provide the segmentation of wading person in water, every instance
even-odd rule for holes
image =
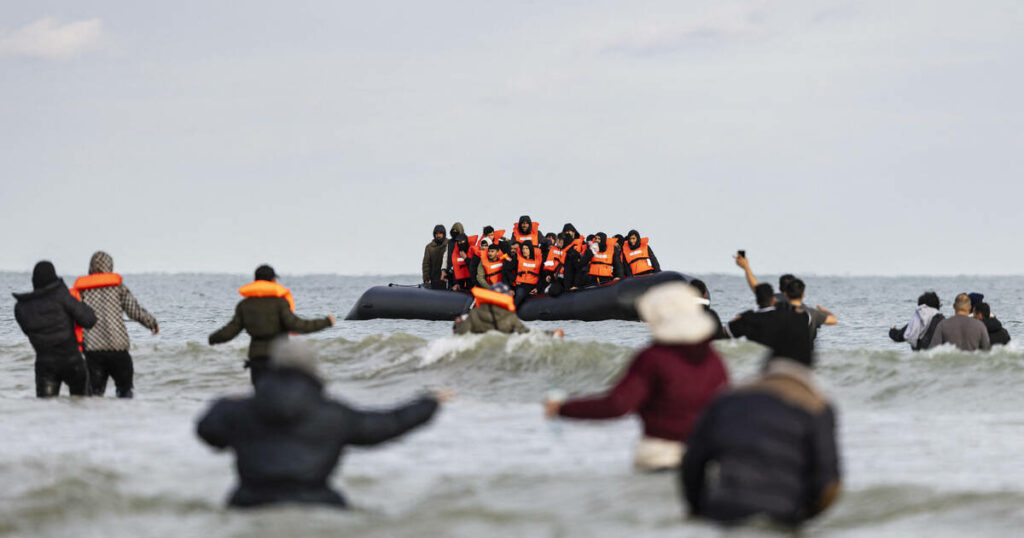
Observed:
[[[524,325],[516,313],[516,309],[511,289],[505,283],[499,282],[489,288],[475,287],[471,291],[475,299],[474,307],[469,312],[455,319],[453,329],[454,334],[485,333],[489,331],[495,331],[507,334],[531,332],[529,328]],[[559,338],[564,336],[564,331],[558,329],[546,332]]]
[[[58,396],[62,383],[67,384],[71,395],[84,396],[88,394],[88,377],[86,364],[79,350],[80,343],[76,337],[76,325],[91,329],[96,323],[97,319],[93,309],[75,299],[58,276],[52,263],[48,261],[40,261],[34,268],[32,278],[33,292],[13,294],[17,302],[15,306],[15,318],[36,352],[35,371],[36,394],[39,398]]]
[[[426,395],[390,410],[378,411],[363,411],[327,397],[323,390],[323,379],[318,370],[315,357],[308,347],[299,342],[277,341],[268,369],[250,397],[218,400],[197,424],[197,434],[206,443],[217,449],[231,449],[235,453],[238,484],[228,501],[232,507],[252,507],[276,503],[324,504],[345,507],[345,498],[328,484],[346,445],[368,446],[383,443],[425,423],[436,413],[439,403],[451,398],[447,391]]]
[[[267,367],[270,344],[277,339],[286,339],[289,332],[304,334],[318,331],[333,325],[335,320],[333,315],[322,318],[309,320],[297,317],[294,313],[294,302],[290,290],[276,282],[276,274],[270,265],[262,265],[255,270],[255,281],[239,289],[239,293],[245,298],[237,304],[234,315],[228,324],[209,336],[209,344],[213,345],[230,341],[244,329],[251,338],[246,366],[250,369],[251,382],[255,385]]]
[[[624,375],[606,395],[560,402],[550,399],[544,404],[547,418],[562,417],[581,419],[610,419],[637,412],[642,422],[644,435],[636,449],[634,462],[637,469],[651,471],[678,467],[698,415],[715,395],[728,385],[728,375],[722,360],[712,348],[709,342],[717,329],[714,319],[705,312],[695,289],[681,282],[672,282],[653,287],[637,301],[637,311],[650,328],[655,342],[635,357]]]
[[[89,374],[92,396],[104,396],[109,377],[114,379],[117,398],[133,398],[133,361],[129,352],[130,341],[122,314],[143,325],[155,335],[160,331],[156,319],[138,303],[129,289],[123,285],[121,276],[113,271],[113,258],[103,251],[96,251],[90,261],[88,275],[77,279],[71,291],[80,295],[82,302],[91,307],[97,313],[97,324],[84,332],[84,348]]]

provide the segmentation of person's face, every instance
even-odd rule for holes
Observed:
[[[522,234],[529,233],[531,230],[531,226],[524,222],[520,222],[519,227],[520,233],[524,233]]]
[[[521,255],[525,257],[529,257],[529,253],[528,248],[524,245],[520,245],[520,251]]]
[[[499,250],[495,249],[489,249],[487,252],[487,256],[490,261],[497,261],[499,253]]]
[[[628,240],[630,244],[633,248],[636,248],[639,244],[639,238],[636,234],[631,234],[628,238]]]
[[[444,239],[444,234],[439,232],[438,233],[434,233],[434,239],[438,241],[440,241]]]

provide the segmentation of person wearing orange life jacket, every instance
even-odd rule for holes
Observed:
[[[467,291],[473,287],[473,280],[471,270],[470,244],[468,239],[464,234],[460,234],[455,237],[452,250],[449,261],[451,267],[452,275],[451,279],[453,291]]]
[[[588,273],[589,277],[588,285],[598,285],[621,279],[623,275],[623,270],[621,260],[621,249],[614,238],[609,239],[605,233],[601,232],[594,236],[594,240],[590,245],[590,249],[583,255],[581,263],[589,265]]]
[[[146,327],[155,335],[160,331],[155,318],[139,304],[130,290],[123,284],[121,275],[113,272],[114,266],[112,257],[107,252],[97,251],[91,256],[88,275],[77,279],[72,289],[72,294],[78,294],[82,302],[93,308],[97,316],[97,324],[83,332],[83,345],[89,376],[92,396],[104,396],[109,377],[114,379],[117,398],[133,398],[134,361],[129,353],[130,341],[122,314]]]
[[[543,234],[539,231],[539,223],[533,222],[528,215],[524,215],[519,218],[518,223],[513,226],[512,240],[513,246],[517,244],[521,244],[526,241],[530,241],[532,245],[540,246],[540,239]]]
[[[539,249],[535,249],[530,241],[526,241],[520,244],[513,259],[516,268],[515,287],[515,304],[518,308],[526,298],[537,293],[543,261]]]
[[[571,253],[578,255],[569,245],[571,234],[563,233],[557,236],[553,245],[549,247],[545,257],[541,278],[543,293],[555,298],[568,289],[566,277],[566,258]]]
[[[276,281],[276,274],[270,265],[261,265],[255,271],[255,280],[239,289],[239,293],[245,298],[236,305],[234,316],[229,323],[209,336],[209,344],[213,345],[230,341],[244,329],[251,337],[246,367],[250,368],[251,381],[255,386],[268,367],[270,346],[275,340],[288,338],[288,332],[299,333],[312,333],[334,325],[335,319],[333,315],[317,319],[303,319],[293,313],[295,307],[291,292]]]
[[[512,282],[515,280],[509,276],[511,269],[511,262],[508,257],[503,254],[497,244],[492,244],[488,246],[486,253],[486,259],[481,259],[478,265],[475,280],[475,285],[483,288],[487,288],[499,282]]]
[[[441,277],[445,282],[445,289],[452,289],[454,277],[452,263],[452,254],[459,235],[465,234],[464,228],[461,222],[456,222],[452,224],[450,231],[450,237],[447,243],[447,249],[444,258],[444,262],[442,266],[442,273]],[[468,249],[463,249],[462,254],[468,255]]]
[[[656,273],[661,271],[660,265],[648,243],[648,238],[641,238],[639,233],[635,230],[630,230],[627,235],[625,244],[622,249],[624,271],[626,276],[641,276]]]
[[[477,287],[472,290],[475,300],[474,306],[468,313],[456,318],[453,327],[453,332],[458,335],[473,333],[477,334],[492,331],[496,331],[507,334],[531,332],[529,328],[525,326],[517,316],[511,289],[505,283],[499,282],[487,288],[483,287]],[[564,330],[546,331],[547,333],[560,338],[564,336]]]

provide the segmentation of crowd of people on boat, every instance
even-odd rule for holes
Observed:
[[[837,316],[824,307],[805,305],[807,285],[791,274],[781,276],[777,290],[756,278],[744,251],[739,251],[734,260],[744,273],[757,305],[723,323],[712,307],[709,289],[700,279],[655,284],[636,301],[637,314],[650,326],[653,342],[638,353],[608,393],[573,399],[550,398],[544,402],[545,416],[578,419],[606,419],[636,413],[643,424],[643,435],[635,451],[634,464],[645,472],[676,468],[690,514],[732,524],[763,516],[776,523],[794,527],[832,505],[840,489],[840,460],[833,407],[814,380],[815,341],[819,328],[838,323]],[[268,264],[259,266],[252,281],[237,290],[242,297],[228,323],[208,336],[210,346],[228,341],[245,331],[250,337],[247,364],[255,391],[250,397],[219,399],[199,420],[197,433],[208,445],[235,451],[240,482],[229,500],[232,506],[247,507],[282,502],[346,505],[343,497],[327,483],[346,445],[373,445],[392,439],[429,421],[450,394],[442,389],[388,410],[366,412],[325,396],[324,379],[311,348],[288,339],[289,334],[317,332],[335,324],[334,316],[308,319],[295,315],[295,299]],[[440,228],[433,243],[444,255],[439,266],[425,254],[424,281],[432,287],[471,291],[477,300],[473,308],[454,322],[456,334],[487,332],[519,333],[530,330],[515,315],[516,299],[560,284],[564,291],[661,270],[646,240],[633,230],[620,240],[601,233],[583,239],[569,223],[553,239],[541,236],[538,224],[523,216],[508,239],[488,226],[471,240],[457,223],[449,244]],[[158,321],[142,307],[114,269],[112,256],[99,250],[90,259],[89,272],[68,289],[50,262],[41,260],[32,271],[32,292],[16,293],[15,318],[35,349],[36,396],[53,397],[65,383],[72,395],[103,395],[111,377],[119,398],[133,397],[133,366],[124,315],[158,334]],[[958,294],[953,303],[955,315],[944,319],[937,294],[926,291],[908,324],[890,329],[890,337],[917,350],[949,344],[972,352],[1011,340],[979,293]],[[742,337],[764,345],[768,351],[761,376],[750,384],[731,388],[727,368],[711,344],[714,339]]]
[[[583,237],[573,224],[567,222],[560,233],[542,233],[539,223],[524,214],[511,228],[511,232],[506,238],[506,230],[485,225],[478,235],[467,235],[462,222],[453,223],[449,237],[440,223],[433,228],[433,240],[426,245],[422,264],[422,279],[424,287],[468,292],[475,287],[488,288],[500,281],[514,290],[515,303],[518,307],[527,297],[540,293],[555,297],[565,292],[607,283],[625,278],[651,274],[661,271],[659,262],[649,244],[650,239],[631,229],[625,236],[618,234],[609,237],[604,231]]]

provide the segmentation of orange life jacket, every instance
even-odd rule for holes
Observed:
[[[484,304],[492,304],[513,312],[516,311],[513,297],[505,294],[479,287],[475,287],[470,291],[476,300],[475,306],[478,307]]]
[[[484,260],[482,259],[480,263],[482,264],[485,274],[485,278],[488,284],[494,284],[500,282],[502,279],[502,271],[504,263],[502,259],[493,262],[489,260]]]
[[[617,239],[613,238],[606,238],[606,250],[596,253],[594,253],[590,262],[589,273],[591,276],[602,277],[614,277],[613,261],[613,257],[615,250]]]
[[[539,247],[539,222],[532,222],[531,232],[527,234],[520,234],[518,223],[513,226],[513,231],[512,238],[514,243],[521,243],[527,240],[531,241],[532,245],[535,247]]]
[[[541,266],[540,251],[535,249],[533,258],[525,258],[520,252],[517,256],[517,262],[518,264],[515,284],[535,285],[539,283],[539,277]]]
[[[453,275],[456,280],[462,280],[470,278],[470,271],[468,267],[468,260],[470,256],[466,253],[462,253],[457,243],[452,250],[451,264],[453,271]]]
[[[77,278],[73,286],[69,291],[74,298],[81,301],[81,291],[84,290],[117,286],[122,284],[122,277],[116,273],[96,273]],[[80,350],[83,350],[84,336],[84,329],[80,326],[76,324],[74,329],[77,342]]]
[[[296,311],[293,297],[289,289],[276,282],[261,280],[257,280],[239,288],[238,292],[245,298],[260,297],[282,297],[286,299],[292,312]]]
[[[582,255],[586,249],[586,245],[583,238],[577,236],[568,247],[573,248]]]
[[[564,275],[564,264],[567,253],[567,249],[560,249],[555,246],[551,246],[548,251],[547,258],[543,265],[544,270],[559,275]]]
[[[650,256],[648,246],[649,238],[641,238],[639,248],[633,249],[628,241],[623,244],[624,248],[622,252],[625,263],[629,266],[632,274],[635,275],[644,273],[654,270],[653,264],[650,261]]]

